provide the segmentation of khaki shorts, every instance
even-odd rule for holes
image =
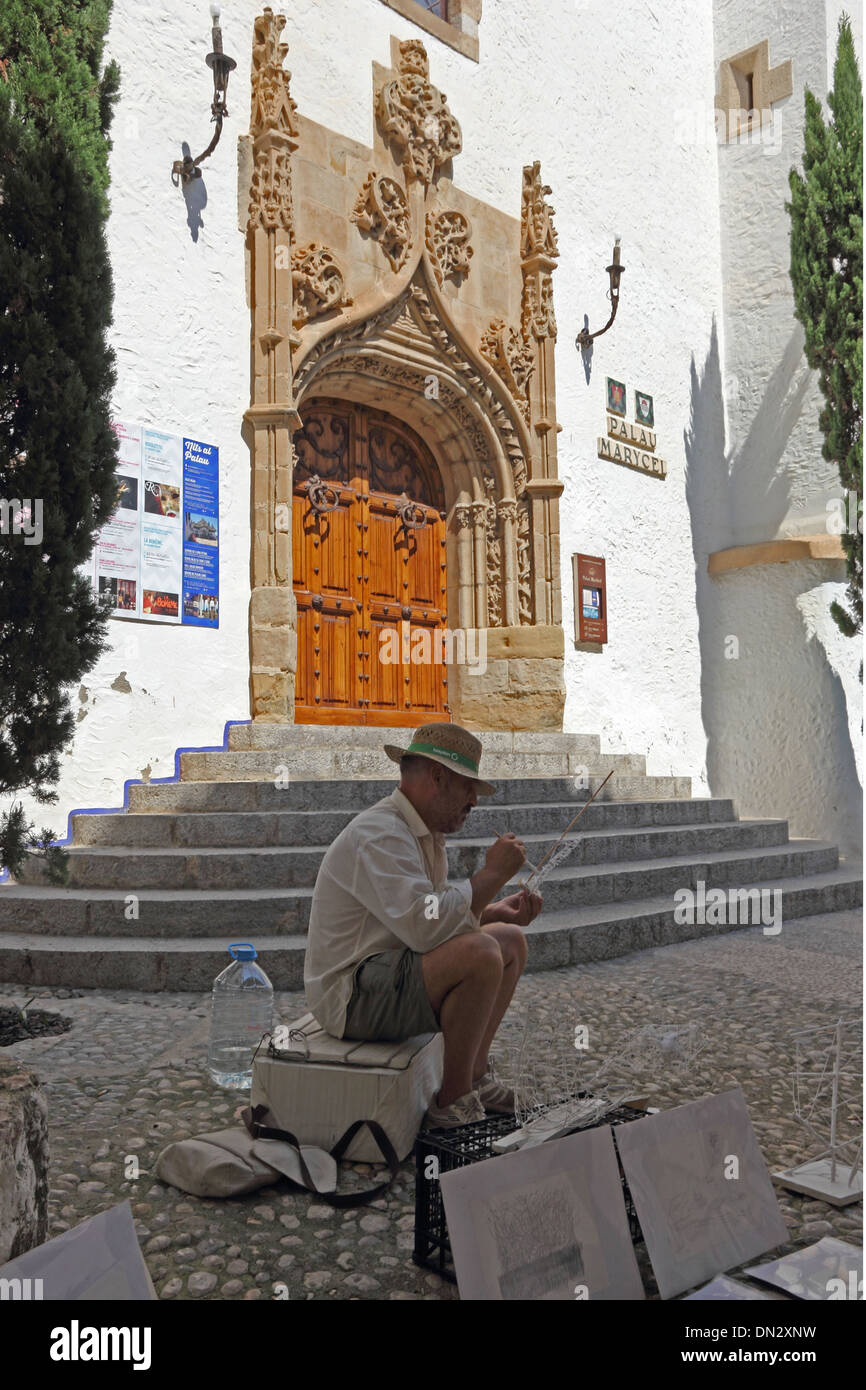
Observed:
[[[352,1040],[375,1041],[396,1041],[422,1034],[440,1032],[440,1024],[427,995],[423,975],[422,954],[406,947],[368,957],[355,971],[353,991],[348,1005],[343,1037]]]

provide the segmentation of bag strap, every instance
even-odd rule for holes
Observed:
[[[391,1187],[399,1171],[399,1159],[385,1131],[378,1122],[371,1120],[360,1120],[353,1122],[329,1152],[338,1164],[352,1140],[360,1129],[366,1125],[372,1135],[388,1166],[390,1175],[388,1180],[362,1192],[338,1194],[319,1193],[310,1175],[298,1139],[289,1131],[266,1125],[263,1120],[270,1114],[266,1105],[259,1105],[253,1108],[247,1107],[242,1114],[243,1123],[254,1138],[278,1140],[289,1144],[296,1150],[304,1183],[321,1201],[333,1207],[344,1209],[365,1205],[386,1193]]]

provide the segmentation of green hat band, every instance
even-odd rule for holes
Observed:
[[[433,744],[413,742],[405,752],[409,754],[415,753],[420,754],[435,754],[462,765],[468,768],[477,775],[479,765],[467,756],[452,750],[449,750]]]

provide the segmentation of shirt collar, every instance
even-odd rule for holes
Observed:
[[[433,833],[424,821],[410,801],[400,789],[396,788],[391,794],[389,799],[394,807],[407,823],[415,836],[419,838]]]

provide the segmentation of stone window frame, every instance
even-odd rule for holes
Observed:
[[[720,62],[720,89],[715,100],[716,111],[725,115],[724,143],[736,142],[741,135],[750,133],[754,124],[753,114],[757,114],[761,126],[772,121],[772,107],[774,103],[793,95],[793,75],[791,58],[771,68],[769,58],[769,40],[765,39]],[[752,106],[744,106],[741,86],[751,84]],[[746,120],[741,120],[742,112],[746,110]]]
[[[426,9],[415,0],[379,0],[385,5],[445,44],[475,62],[479,62],[479,49],[478,30],[481,17],[482,0],[448,0],[447,7],[448,19],[444,20]]]

